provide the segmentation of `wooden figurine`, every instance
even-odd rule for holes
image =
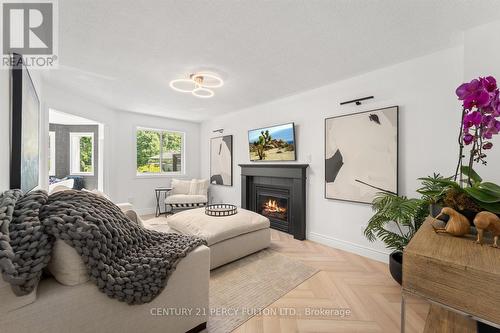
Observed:
[[[444,228],[438,228],[433,225],[434,231],[437,233],[447,233],[454,236],[464,236],[470,232],[470,223],[466,217],[455,210],[449,207],[444,207],[436,218],[437,219],[443,215],[449,215],[449,220]]]
[[[482,211],[476,215],[473,222],[476,227],[478,235],[476,243],[482,244],[483,242],[484,231],[489,231],[494,235],[494,240],[492,246],[498,249],[498,242],[500,234],[500,218],[496,214],[486,211]]]

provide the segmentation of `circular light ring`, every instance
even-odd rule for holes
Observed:
[[[195,82],[197,78],[201,79],[201,83],[198,84],[201,86],[207,88],[217,88],[222,87],[224,83],[222,79],[214,74],[208,73],[196,73],[191,76],[191,79]],[[216,81],[216,82],[212,84],[208,84],[205,82],[207,78]]]
[[[211,90],[200,86],[198,87],[192,91],[192,94],[197,97],[202,98],[210,98],[214,96],[214,92]]]
[[[191,79],[178,79],[170,81],[170,84],[169,84],[172,89],[179,92],[188,93],[192,93],[195,88],[196,90],[197,84]],[[182,83],[185,84],[187,84],[185,83],[192,85],[192,88],[188,89],[179,88],[178,85]]]

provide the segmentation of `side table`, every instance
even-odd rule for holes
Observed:
[[[171,187],[157,187],[159,188],[155,188],[156,208],[155,212],[155,216],[157,217],[162,214],[167,214],[166,205],[165,206],[165,211],[161,212],[161,201],[163,197],[163,201],[165,200],[168,194],[172,189]]]

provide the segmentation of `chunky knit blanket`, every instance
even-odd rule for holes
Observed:
[[[15,294],[20,296],[30,293],[38,284],[44,267],[48,264],[54,241],[59,238],[75,249],[82,258],[88,269],[90,277],[101,291],[110,297],[131,304],[140,304],[150,302],[164,289],[170,276],[175,269],[179,261],[195,248],[206,243],[201,238],[171,233],[163,233],[145,229],[127,218],[118,207],[106,199],[91,193],[71,190],[56,193],[50,196],[43,191],[35,191],[23,196],[20,191],[14,190],[0,194],[0,271],[4,280],[10,283]]]

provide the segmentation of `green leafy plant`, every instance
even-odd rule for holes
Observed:
[[[453,182],[453,177],[444,177],[438,173],[434,173],[433,176],[425,177],[419,179],[422,183],[422,187],[417,190],[418,193],[422,195],[422,199],[426,201],[430,204],[435,204],[441,202],[446,194],[450,189],[459,189],[460,187],[454,180]]]
[[[468,186],[463,187],[457,182],[453,181],[453,177],[444,177],[438,174],[429,177],[419,178],[422,182],[422,187],[416,191],[421,194],[423,199],[427,201],[431,204],[441,204],[459,210],[467,209],[478,212],[482,210],[486,210],[498,214],[500,213],[500,186],[490,182],[483,182],[482,178],[472,169],[468,166],[461,166],[461,172],[466,178],[461,181]],[[471,203],[466,201],[473,201]]]
[[[426,200],[410,198],[387,192],[382,192],[377,194],[372,203],[375,214],[373,215],[364,231],[364,235],[368,240],[373,242],[378,238],[384,242],[387,248],[399,251],[402,251],[420,227],[428,214],[428,203]]]
[[[471,168],[468,166],[462,166],[461,171],[465,175],[469,178],[468,183],[473,185],[466,187],[464,187],[463,190],[468,195],[483,209],[500,215],[500,186],[494,183],[490,182],[483,182],[482,178]]]
[[[93,159],[92,152],[92,141],[91,137],[87,136],[84,136],[80,138],[80,170],[83,172],[92,172],[92,157]]]

